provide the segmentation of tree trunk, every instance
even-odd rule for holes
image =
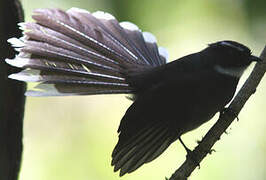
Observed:
[[[5,58],[14,58],[15,52],[7,42],[7,39],[13,37],[21,37],[21,32],[18,28],[17,23],[23,21],[24,17],[22,8],[20,2],[17,0],[1,0],[0,3],[0,180],[17,180],[20,168],[22,149],[22,143],[23,121],[25,98],[24,94],[26,86],[25,83],[20,82],[8,79],[7,76],[12,73],[19,71],[19,69],[10,66],[5,63]]]

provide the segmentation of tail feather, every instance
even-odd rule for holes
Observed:
[[[105,63],[109,63],[109,65],[115,64],[118,65],[119,63],[113,60],[98,53],[94,50],[89,47],[84,45],[78,41],[75,40],[63,34],[56,31],[54,31],[48,28],[35,23],[20,23],[20,26],[23,26],[23,29],[31,29],[31,31],[25,31],[24,34],[27,39],[33,39],[36,41],[49,43],[54,45],[54,46],[63,48],[67,50],[72,51],[76,53],[81,55],[86,56],[92,60],[94,60],[97,62],[105,64]]]
[[[132,62],[134,62],[139,59],[138,58],[134,53],[134,49],[130,46],[127,44],[130,42],[128,42],[125,34],[118,22],[111,14],[99,11],[92,13],[92,14],[87,11],[76,8],[72,8],[67,11],[67,12],[72,15],[79,19],[86,24],[90,24],[90,25],[95,27],[96,28],[105,35],[113,42],[119,47],[121,48],[120,51],[124,52],[125,50],[126,54],[126,56],[131,55],[129,56],[133,57],[128,60],[135,60]]]
[[[119,66],[115,65],[110,65],[106,63],[104,63],[100,61],[99,62],[91,61],[91,59],[85,56],[76,53],[72,51],[67,50],[63,48],[54,46],[47,43],[34,41],[29,41],[25,43],[26,45],[27,46],[19,50],[20,51],[25,53],[29,53],[33,54],[38,57],[41,57],[49,59],[52,61],[64,62],[66,63],[81,64],[86,66],[90,69],[99,71],[100,73],[102,69],[102,71],[107,73],[107,72],[111,73],[114,72],[119,72]]]
[[[8,59],[5,61],[11,65],[25,69],[24,71],[10,76],[10,78],[29,82],[31,81],[40,82],[41,86],[46,88],[36,87],[35,91],[29,91],[26,95],[42,96],[43,95],[79,95],[92,94],[115,93],[134,93],[134,89],[127,79],[129,72],[140,72],[144,69],[152,68],[166,63],[167,53],[163,48],[157,46],[156,38],[151,33],[143,32],[135,25],[129,22],[124,22],[120,23],[110,14],[98,11],[93,13],[77,8],[72,8],[66,12],[58,9],[38,9],[34,11],[33,19],[37,22],[33,22],[20,23],[20,28],[24,30],[24,35],[21,39],[12,38],[8,41],[20,52],[13,60]],[[38,70],[38,74],[31,70]]]
[[[89,85],[108,86],[124,87],[128,87],[128,83],[123,83],[123,81],[119,82],[120,81],[115,82],[114,80],[105,81],[101,80],[98,80],[95,78],[82,77],[66,75],[61,73],[54,73],[36,70],[31,70],[27,69],[18,73],[9,75],[9,78],[14,79],[25,80],[28,82],[44,82],[48,84],[52,84],[56,83],[61,84],[80,84]]]
[[[95,26],[81,22],[80,20],[61,10],[57,9],[37,9],[32,17],[38,23],[51,29],[56,30],[73,38],[94,49],[97,49],[97,51],[109,57],[124,61],[128,61],[131,57],[119,49],[119,46],[112,41],[107,35],[96,26]]]
[[[21,58],[17,56],[14,60],[6,59],[6,62],[14,66],[24,68],[28,68],[41,70],[40,76],[41,75],[47,72],[56,73],[60,74],[61,73],[64,75],[71,75],[81,77],[93,78],[98,79],[105,81],[124,82],[125,82],[125,78],[122,77],[105,74],[97,73],[97,71],[94,71],[89,69],[84,65],[83,65],[68,63],[53,61],[45,59],[32,58],[30,59],[25,58]]]
[[[64,84],[40,84],[35,87],[37,89],[35,90],[28,90],[25,95],[28,96],[65,96],[82,95],[86,95],[105,94],[114,94],[129,93],[132,91],[125,89],[118,88],[116,89],[112,89],[108,87],[86,86],[79,84],[75,84],[75,86],[74,86],[70,84],[62,85]]]
[[[111,14],[98,11],[94,13],[91,14],[86,11],[75,8],[71,8],[71,9],[67,11],[69,13],[82,20],[82,22],[86,22],[86,24],[93,24],[97,27],[99,27],[99,30],[102,32],[109,38],[114,42],[121,48],[120,51],[125,51],[126,55],[130,55],[133,59],[135,64],[136,63],[144,63],[141,61],[139,62],[139,59],[141,59],[148,64],[149,64],[147,60],[146,59],[150,57],[148,56],[143,56],[143,52],[144,54],[146,49],[140,48],[138,48],[138,45],[146,44],[145,43],[142,38],[135,38],[138,37],[142,37],[142,33],[139,28],[135,25],[129,22],[123,22],[119,23]]]

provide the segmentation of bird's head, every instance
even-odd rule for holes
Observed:
[[[215,62],[215,69],[219,72],[228,75],[232,76],[239,77],[243,74],[244,70],[254,61],[262,61],[257,57],[252,55],[250,49],[247,47],[237,42],[228,40],[226,41],[220,41],[209,45],[208,50],[215,58],[213,59]]]

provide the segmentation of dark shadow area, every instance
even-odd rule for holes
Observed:
[[[4,58],[12,58],[15,56],[15,52],[7,42],[7,39],[13,37],[21,37],[21,32],[18,28],[17,23],[23,21],[24,17],[22,8],[20,2],[16,0],[1,0],[0,5],[0,180],[16,180],[18,177],[18,173],[20,168],[22,149],[23,120],[25,99],[24,93],[26,87],[25,83],[20,82],[8,79],[8,75],[15,72],[19,71],[18,69],[10,66],[5,63]]]

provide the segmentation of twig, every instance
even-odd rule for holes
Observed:
[[[231,103],[228,108],[233,110],[234,113],[225,112],[220,116],[218,120],[203,138],[201,142],[198,145],[193,151],[196,156],[196,160],[200,163],[206,156],[207,154],[211,152],[211,149],[216,142],[220,139],[220,137],[226,130],[237,116],[250,96],[255,92],[258,85],[262,79],[264,75],[266,68],[266,45],[262,52],[260,57],[263,61],[256,64],[252,72],[240,90]],[[186,180],[198,165],[189,158],[186,158],[185,162],[179,167],[171,177],[170,180]]]

